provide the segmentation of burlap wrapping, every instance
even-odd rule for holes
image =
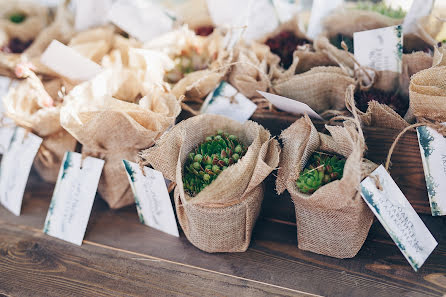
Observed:
[[[276,183],[276,188],[279,194],[287,190],[290,194],[295,205],[298,242],[298,248],[337,258],[350,258],[355,256],[363,244],[373,221],[373,214],[358,193],[359,184],[364,177],[372,171],[375,165],[368,161],[361,159],[365,148],[363,137],[353,124],[349,122],[344,122],[344,127],[338,126],[326,126],[331,135],[319,134],[307,115],[283,131],[280,137],[283,142],[283,151]],[[303,194],[298,191],[296,181],[311,155],[315,151],[340,154],[347,158],[342,179],[326,184],[311,195]]]
[[[206,0],[188,0],[190,1],[185,1],[181,3],[178,3],[172,7],[170,7],[176,14],[181,20],[183,22],[189,26],[193,30],[205,26],[213,26],[213,22],[209,13]]]
[[[29,77],[20,82],[16,87],[12,87],[3,99],[6,115],[13,119],[17,125],[29,130],[43,138],[43,141],[34,162],[35,167],[40,176],[47,182],[55,183],[56,182],[61,163],[65,152],[74,150],[76,145],[76,140],[65,131],[60,125],[59,118],[61,102],[50,96],[39,78],[32,73]],[[47,104],[54,101],[54,104]]]
[[[425,16],[417,20],[416,25],[415,31],[411,33],[404,35],[404,48],[406,52],[417,51],[422,51],[430,48],[431,50],[437,43],[436,38],[438,34],[442,31],[444,23],[444,19],[440,18],[433,14]]]
[[[302,102],[308,105],[315,111],[319,113],[328,110],[340,110],[345,109],[345,92],[348,86],[355,83],[355,80],[347,75],[340,67],[317,67],[304,73],[295,75],[291,77],[284,77],[275,81],[272,86],[277,94],[283,96]]]
[[[176,182],[175,201],[178,219],[189,241],[198,248],[207,252],[243,252],[248,248],[253,227],[258,216],[263,198],[263,190],[262,181],[278,166],[280,150],[277,140],[271,138],[270,133],[261,126],[251,121],[242,124],[222,116],[205,114],[190,118],[180,123],[160,139],[154,147],[139,153],[145,164],[150,164],[157,170],[161,171],[166,178]],[[245,145],[249,146],[246,155],[235,164],[230,166],[221,173],[216,180],[196,196],[192,198],[184,191],[182,177],[183,166],[189,153],[208,136],[215,134],[218,129],[236,135]]]
[[[48,9],[38,4],[31,1],[16,0],[14,1],[0,1],[0,48],[9,44],[10,40],[16,38],[24,42],[34,40],[45,27],[49,21]],[[20,60],[21,53],[6,53],[0,50],[0,75],[4,75],[12,77],[14,76],[14,67]],[[27,18],[21,23],[14,23],[9,20],[9,17],[13,14],[18,12],[23,13]]]
[[[134,162],[137,151],[151,146],[160,135],[170,126],[174,124],[176,116],[180,113],[179,103],[175,98],[156,89],[151,93],[144,93],[145,86],[142,79],[136,79],[140,84],[132,87],[138,87],[138,91],[130,90],[123,92],[123,86],[126,82],[125,78],[130,70],[118,68],[108,68],[93,79],[77,86],[65,97],[64,104],[61,110],[60,120],[63,127],[83,145],[82,154],[104,159],[105,163],[99,186],[99,192],[112,209],[120,208],[133,203],[133,197],[122,163],[123,158]],[[129,96],[133,94],[144,95],[139,101],[138,96],[134,98],[127,98],[128,102],[117,99],[114,95],[120,91],[122,96]]]
[[[199,36],[185,26],[163,35],[145,44],[144,48],[162,51],[167,54],[173,59],[182,54],[182,52],[194,49],[198,51],[199,54],[208,59],[208,65],[206,69],[195,71],[188,74],[174,85],[172,89],[172,94],[178,98],[184,95],[187,102],[189,100],[194,101],[202,99],[207,95],[215,88],[225,75],[230,68],[226,66],[232,61],[232,55],[224,49],[224,42],[221,30],[216,30],[209,36],[205,37]]]
[[[114,38],[115,28],[112,26],[106,26],[102,27],[98,27],[78,33],[69,41],[68,46],[72,48],[85,57],[99,64],[104,56],[111,50],[114,43]]]
[[[410,107],[415,117],[444,122],[446,119],[446,63],[445,54],[446,50],[442,48],[438,49],[436,48],[435,50],[432,67],[421,71],[413,75],[411,79],[409,88],[410,100]]]

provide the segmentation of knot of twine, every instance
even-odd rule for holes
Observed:
[[[393,142],[390,148],[386,159],[385,168],[388,172],[389,170],[391,157],[394,151],[397,144],[403,135],[408,131],[414,128],[422,126],[426,126],[431,128],[435,130],[442,135],[446,137],[446,126],[442,125],[441,122],[435,121],[437,122],[432,122],[427,120],[423,118],[420,118],[418,123],[413,124],[403,129],[397,136]]]

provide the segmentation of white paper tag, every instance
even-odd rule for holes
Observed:
[[[165,9],[158,5],[149,1],[139,0],[130,1],[126,0],[118,0],[112,7],[109,13],[108,18],[110,21],[132,36],[136,38],[142,42],[146,42],[173,29],[174,19]]]
[[[311,118],[319,120],[323,120],[323,118],[313,110],[307,104],[294,100],[282,96],[260,91],[256,91],[264,97],[276,107],[281,110],[294,114],[298,115],[302,115],[306,114]]]
[[[108,13],[113,3],[113,0],[93,0],[95,1],[87,0],[76,0],[75,3],[76,10],[75,15],[75,29],[78,31],[83,31],[89,29],[89,28],[106,24],[108,21]]]
[[[256,40],[273,31],[279,26],[279,22],[278,15],[274,6],[270,0],[251,0],[247,1],[231,0],[222,1],[220,0],[207,0],[208,9],[212,20],[218,26],[237,28],[240,28],[246,26],[243,37],[248,41]],[[236,10],[237,14],[233,14]]]
[[[0,154],[4,153],[9,145],[13,134],[15,129],[14,121],[7,117],[6,117],[4,108],[3,103],[3,97],[8,93],[9,89],[13,84],[12,80],[8,77],[0,76]]]
[[[432,214],[434,216],[439,216],[446,215],[446,138],[444,137],[434,129],[426,126],[417,127],[417,132],[423,166],[428,194],[430,202]]]
[[[341,0],[333,0],[329,1],[321,0],[313,0],[313,6],[312,4],[311,14],[308,26],[307,32],[307,36],[311,38],[311,39],[315,39],[318,35],[322,33],[323,29],[323,19],[331,13],[345,1]]]
[[[378,71],[391,71],[401,73],[402,69],[403,39],[401,24],[400,25],[376,29],[358,32],[353,33],[354,45],[354,56],[360,65],[370,67]]]
[[[419,269],[435,248],[437,246],[437,242],[431,234],[425,225],[391,177],[381,164],[371,175],[379,179],[379,186],[373,177],[367,177],[361,184],[361,195],[370,208],[394,241],[415,271]],[[380,185],[381,189],[377,189]]]
[[[22,202],[25,189],[33,162],[36,155],[42,142],[43,139],[31,133],[28,133],[24,128],[16,127],[7,150],[2,158],[0,170],[0,203],[15,215],[20,216]]]
[[[251,101],[231,85],[223,80],[218,87],[212,92],[208,96],[202,106],[200,112],[210,114],[216,114],[226,116],[241,123],[245,122],[250,118],[257,108],[256,104]]]
[[[82,243],[89,219],[99,181],[104,164],[104,160],[88,157],[82,161],[82,155],[74,152],[66,152],[62,162],[57,181],[45,222],[43,232],[49,235],[80,246]]]
[[[155,170],[147,167],[143,168],[145,176],[143,174],[138,164],[123,159],[124,166],[127,173],[134,196],[137,210],[141,223],[176,237],[179,237],[178,227],[177,226],[174,213],[169,194],[167,189],[166,182],[161,172]]]
[[[403,30],[404,34],[415,33],[417,30],[417,22],[420,18],[428,15],[431,13],[434,2],[434,0],[414,0],[409,10],[404,19],[403,26]]]
[[[42,55],[40,59],[41,63],[60,75],[65,77],[75,82],[81,82],[89,80],[98,74],[103,70],[100,66],[89,59],[84,57],[73,49],[54,39]]]

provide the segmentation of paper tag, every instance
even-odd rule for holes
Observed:
[[[107,16],[113,3],[113,0],[93,0],[95,1],[87,0],[76,0],[75,7],[76,7],[75,18],[75,29],[78,31],[83,31],[89,29],[89,28],[106,24],[109,21]]]
[[[250,118],[257,108],[256,104],[250,100],[241,93],[236,90],[233,86],[223,80],[218,87],[212,92],[208,96],[202,106],[200,113],[215,114],[226,116],[241,123],[245,122]]]
[[[135,163],[125,160],[123,161],[134,196],[137,210],[141,223],[174,236],[179,237],[179,233],[174,213],[169,194],[167,189],[166,182],[161,172],[155,170],[147,167],[143,168],[145,176],[143,174],[139,165]]]
[[[312,4],[311,14],[308,26],[307,32],[307,36],[314,40],[317,37],[322,33],[323,29],[323,19],[331,13],[345,1],[341,0],[333,0],[329,1],[321,0],[313,0],[313,6]]]
[[[417,127],[418,138],[425,177],[427,189],[431,207],[432,215],[435,216],[439,216],[446,215],[446,138],[444,137],[434,129],[426,126]]]
[[[11,79],[7,77],[0,76],[0,154],[4,153],[9,145],[13,134],[15,129],[15,125],[13,120],[7,117],[6,118],[3,102],[3,98],[8,92],[13,83]]]
[[[401,73],[402,69],[403,40],[402,35],[402,27],[400,25],[377,29],[358,32],[353,33],[354,45],[354,56],[360,65],[370,67],[378,71],[391,71]]]
[[[290,20],[297,14],[299,10],[299,6],[297,4],[295,0],[272,0],[272,2],[276,11],[277,16],[280,22],[284,23]]]
[[[132,36],[138,39],[142,42],[146,42],[173,29],[174,19],[165,9],[149,1],[139,0],[130,1],[126,0],[118,0],[112,7],[109,13],[108,17],[110,21]]]
[[[437,245],[437,242],[431,234],[425,225],[391,177],[381,164],[371,175],[379,179],[379,185],[382,189],[378,189],[377,183],[373,177],[367,177],[361,184],[361,195],[399,248],[415,271],[419,269]]]
[[[69,242],[81,246],[87,226],[102,170],[104,165],[104,160],[88,157],[82,161],[82,155],[74,152],[66,152],[64,156],[45,222],[43,232],[49,235]]]
[[[417,22],[420,18],[428,15],[431,13],[434,2],[434,0],[414,0],[409,10],[404,19],[403,26],[403,30],[404,34],[415,33],[417,30]]]
[[[239,28],[246,26],[243,37],[248,41],[256,40],[275,30],[279,25],[278,15],[274,6],[270,0],[251,0],[247,1],[231,0],[222,1],[220,0],[207,0],[208,9],[212,20],[218,26],[230,27],[235,28]],[[237,14],[233,14],[236,10]]]
[[[80,82],[89,80],[97,75],[102,69],[100,66],[89,59],[84,57],[73,49],[54,39],[42,55],[40,59],[41,63],[60,75],[65,77],[75,82]]]
[[[310,117],[314,119],[323,120],[323,118],[313,110],[307,104],[294,100],[282,96],[260,91],[256,91],[264,97],[276,107],[281,110],[294,114],[298,115],[302,115],[306,114]]]
[[[0,174],[0,203],[17,216],[20,216],[22,202],[25,189],[33,162],[36,155],[42,142],[42,138],[28,132],[24,129],[16,126],[9,145],[1,161]]]

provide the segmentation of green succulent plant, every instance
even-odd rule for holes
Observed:
[[[23,22],[24,20],[25,22],[26,16],[24,13],[18,12],[19,13],[15,13],[9,16],[9,20],[14,23],[18,24]]]
[[[356,8],[362,10],[364,10],[373,11],[391,18],[400,19],[404,18],[406,14],[404,10],[401,7],[397,9],[392,8],[384,3],[382,2],[376,3],[366,2],[362,2],[362,1],[357,3]]]
[[[184,166],[183,177],[184,190],[191,196],[195,196],[216,179],[221,172],[233,164],[237,163],[246,153],[247,149],[239,140],[235,135],[231,135],[220,130],[214,135],[206,137],[205,141],[200,144],[194,151],[189,154]]]
[[[317,190],[324,185],[329,183],[335,180],[340,180],[342,177],[346,159],[334,155],[330,155],[323,153],[316,152],[311,156],[309,161],[297,180],[296,184],[300,192],[308,194],[312,194]]]

